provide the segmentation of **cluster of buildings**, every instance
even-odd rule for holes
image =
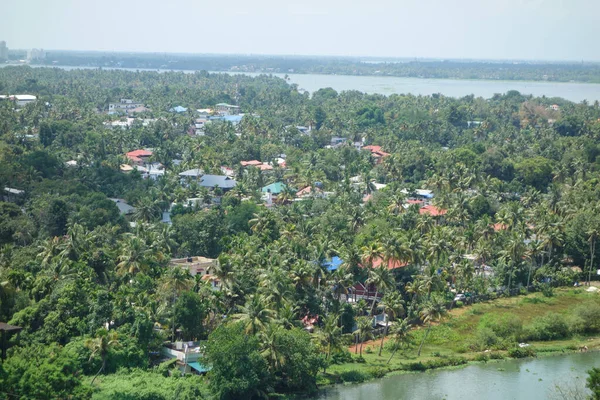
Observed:
[[[197,117],[194,121],[194,123],[189,129],[188,133],[191,135],[196,135],[200,136],[204,135],[206,125],[214,121],[218,121],[229,122],[235,125],[239,124],[245,115],[240,112],[240,107],[238,106],[225,103],[217,103],[214,109],[209,108],[203,109],[197,109],[196,112]]]
[[[33,95],[23,94],[19,95],[0,95],[0,100],[7,100],[15,102],[15,104],[19,107],[23,107],[29,104],[33,103],[37,101],[37,97]]]
[[[121,114],[132,115],[137,113],[141,113],[151,111],[150,109],[146,108],[144,104],[135,101],[131,99],[120,99],[120,101],[116,103],[109,103],[108,112],[109,115],[116,114]]]

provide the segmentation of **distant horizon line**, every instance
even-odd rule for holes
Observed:
[[[600,60],[575,60],[571,59],[567,60],[538,59],[510,58],[480,58],[466,57],[462,58],[458,57],[435,57],[431,56],[423,57],[397,56],[349,55],[327,55],[305,54],[288,54],[254,53],[208,53],[186,52],[152,51],[110,50],[100,50],[46,49],[41,47],[23,48],[10,48],[7,42],[8,52],[21,51],[28,51],[32,49],[39,49],[49,52],[95,53],[118,54],[128,54],[132,55],[137,54],[160,55],[197,56],[245,57],[269,57],[292,58],[322,58],[335,59],[372,60],[393,61],[391,60],[406,61],[446,61],[455,62],[510,63],[557,64],[600,64]]]

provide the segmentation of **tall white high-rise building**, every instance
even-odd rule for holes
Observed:
[[[8,49],[5,41],[0,41],[0,61],[6,61],[8,58]]]
[[[38,60],[43,59],[45,59],[46,55],[45,51],[42,49],[32,49],[28,51],[27,56],[28,61]]]

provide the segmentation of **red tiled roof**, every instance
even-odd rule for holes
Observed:
[[[271,170],[274,168],[270,165],[266,164],[259,164],[255,166],[261,170],[262,171],[267,170]]]
[[[368,150],[372,152],[378,152],[382,151],[381,148],[381,146],[374,145],[370,145],[368,146],[364,146],[363,148],[364,150]]]
[[[432,216],[439,216],[443,215],[447,213],[447,210],[443,209],[441,209],[432,205],[428,205],[420,208],[419,212],[421,215],[426,214],[428,214]]]
[[[297,197],[307,196],[314,192],[313,191],[313,190],[316,192],[320,192],[320,189],[318,188],[313,189],[311,186],[308,186],[298,191],[296,194]]]
[[[493,227],[494,231],[499,232],[497,231],[507,230],[508,228],[509,227],[505,224],[499,223],[495,223],[497,224],[493,224]]]
[[[390,259],[387,264],[387,268],[390,270],[393,270],[404,267],[408,265],[408,263],[395,259]],[[379,268],[384,262],[385,261],[381,258],[378,258],[374,259],[372,264],[373,268]]]
[[[126,153],[126,156],[130,158],[131,157],[149,157],[153,155],[152,151],[144,150],[139,149],[141,150],[136,150]]]
[[[262,164],[262,162],[257,160],[252,160],[248,161],[242,161],[239,163],[243,166],[257,166]]]
[[[392,154],[382,151],[372,151],[372,155],[375,157],[380,157],[382,158],[390,155]]]

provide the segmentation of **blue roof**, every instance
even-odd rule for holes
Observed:
[[[286,187],[285,183],[280,182],[276,182],[262,188],[261,191],[265,193],[267,192],[271,192],[273,194],[278,194],[282,192]]]
[[[199,185],[204,187],[208,187],[212,188],[216,186],[223,189],[230,189],[236,186],[237,182],[235,180],[223,175],[211,175],[207,174],[202,176]]]
[[[198,362],[191,362],[187,364],[189,365],[189,366],[199,372],[202,373],[208,372],[211,368],[203,365]]]
[[[342,259],[336,256],[335,256],[330,259],[332,260],[327,260],[322,263],[322,266],[326,267],[328,271],[334,271],[338,269],[344,261]]]
[[[181,106],[177,106],[172,108],[168,111],[180,113],[188,111],[187,110],[187,108]]]

